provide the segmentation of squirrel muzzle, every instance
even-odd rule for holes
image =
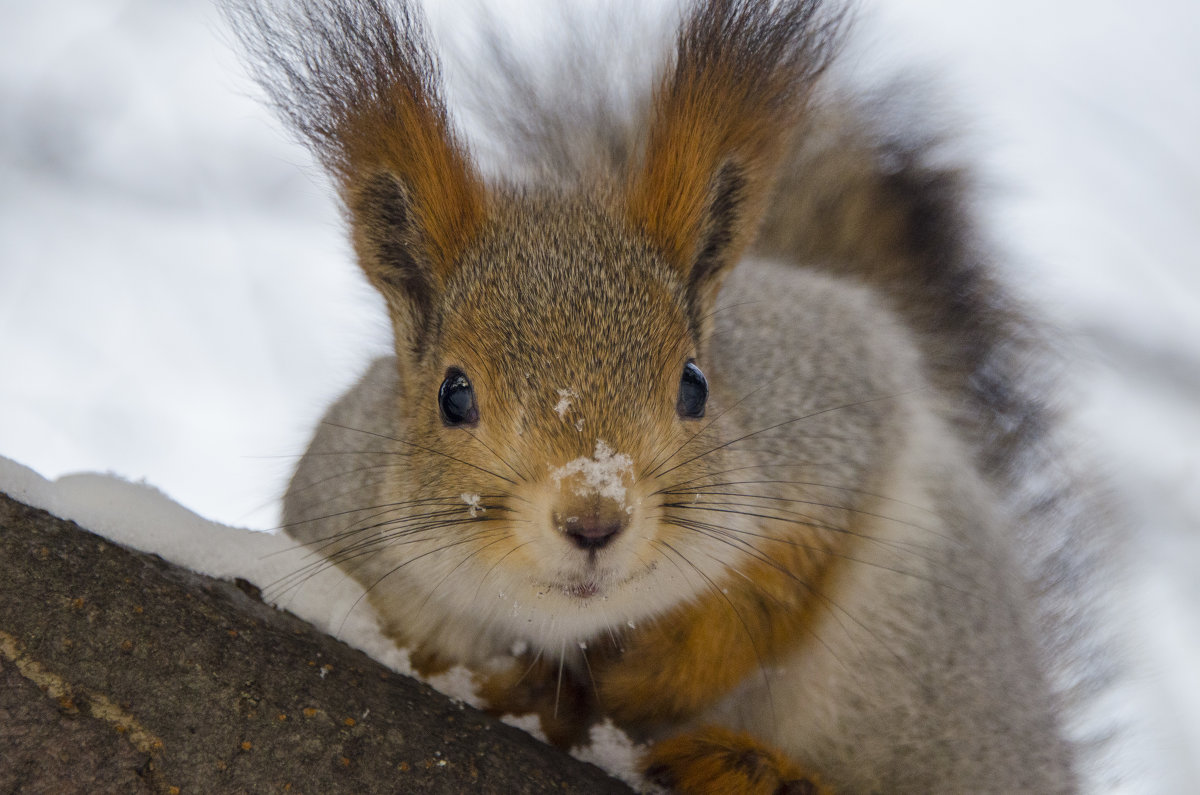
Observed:
[[[611,498],[595,496],[590,498],[581,498],[572,495],[562,500],[552,511],[553,525],[569,539],[574,545],[583,550],[592,551],[601,549],[608,545],[629,524],[629,514],[623,504]]]
[[[597,440],[593,455],[579,457],[552,471],[549,479],[553,487],[551,499],[551,519],[553,526],[578,548],[592,552],[607,546],[628,526],[633,509],[628,497],[628,489],[633,479],[633,466],[631,456],[615,452],[601,440]]]

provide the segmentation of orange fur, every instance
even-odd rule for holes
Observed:
[[[406,194],[407,210],[420,230],[420,240],[405,240],[405,245],[419,244],[437,275],[444,276],[483,220],[486,193],[466,151],[452,129],[440,89],[440,70],[419,15],[407,5],[375,0],[346,3],[339,0],[309,0],[303,3],[279,3],[262,0],[225,0],[224,9],[244,47],[250,67],[271,101],[336,179],[356,227],[363,223],[355,208],[356,193],[385,172],[400,182]],[[378,283],[380,274],[369,274]]]
[[[350,121],[339,134],[347,151],[348,170],[343,179],[344,186],[351,189],[360,181],[384,170],[400,177],[412,198],[416,216],[436,272],[443,277],[452,268],[462,250],[475,236],[484,217],[485,191],[468,154],[451,129],[445,109],[436,95],[413,92],[413,86],[394,85],[385,105],[370,108]]]
[[[809,637],[808,626],[823,603],[813,595],[822,593],[843,534],[807,532],[801,534],[770,526],[756,530],[763,538],[751,538],[754,559],[699,599],[635,630],[625,638],[621,656],[602,667],[596,663],[601,706],[621,723],[638,727],[650,727],[690,719],[725,696],[734,687]]]
[[[754,95],[742,90],[727,93],[721,82],[732,75],[684,75],[665,87],[658,101],[644,165],[632,180],[629,190],[629,213],[664,250],[670,261],[685,269],[690,266],[703,231],[711,184],[726,160],[737,160],[757,184],[763,182],[779,154],[786,125],[759,119],[762,109],[753,107]],[[732,260],[747,242],[744,228],[730,254]],[[748,193],[758,196],[762,189],[751,189]]]
[[[830,782],[911,780],[921,792],[943,772],[972,780],[940,757],[943,740],[960,734],[954,751],[984,771],[1028,760],[1054,741],[1052,711],[1026,648],[1017,578],[1011,615],[1001,609],[989,633],[966,645],[983,612],[959,607],[947,590],[885,584],[877,593],[920,596],[915,617],[884,603],[871,622],[898,620],[907,655],[944,680],[906,677],[899,666],[867,668],[872,689],[855,695],[852,667],[826,676],[853,635],[832,646],[815,634],[835,595],[862,586],[846,552],[859,541],[847,516],[860,502],[879,478],[969,517],[984,498],[975,475],[1009,474],[994,460],[977,473],[947,440],[960,419],[967,450],[990,455],[992,427],[1037,411],[996,411],[997,421],[971,419],[969,408],[1014,408],[1007,367],[990,367],[1009,334],[980,344],[962,265],[964,227],[953,213],[946,224],[921,170],[899,182],[884,149],[865,147],[867,192],[846,191],[847,168],[835,168],[809,210],[767,219],[765,245],[803,263],[843,257],[803,256],[799,243],[844,255],[888,294],[877,302],[855,284],[765,263],[749,263],[750,309],[738,310],[708,355],[718,289],[757,231],[785,152],[803,128],[808,97],[837,40],[840,17],[816,0],[699,0],[682,25],[673,65],[654,92],[644,147],[611,176],[487,190],[451,125],[439,90],[436,61],[410,5],[392,0],[308,0],[271,13],[263,0],[226,0],[244,4],[245,37],[269,95],[340,183],[362,268],[390,304],[398,357],[382,363],[331,409],[292,481],[284,511],[289,530],[359,580],[418,670],[429,675],[461,662],[484,678],[482,695],[496,713],[537,713],[551,742],[570,746],[601,716],[652,741],[646,773],[682,793],[821,793],[816,781],[774,747],[707,720],[754,730],[821,767]],[[710,365],[716,391],[753,386],[700,426],[688,404],[687,362]],[[599,486],[575,487],[560,471],[577,460],[598,465],[616,449],[628,462],[606,476],[625,496],[606,505]],[[830,488],[854,495],[845,508],[809,498],[774,467],[832,470]],[[470,378],[473,412],[463,416],[439,403],[439,385],[453,369]],[[762,449],[737,443],[834,410],[843,411],[825,435],[817,423],[778,433]],[[1069,779],[1066,744],[1045,754],[1046,781]],[[945,388],[922,404],[924,362],[947,371]],[[981,543],[976,566],[987,577],[1011,561]],[[786,170],[787,182],[815,181],[811,157]],[[494,668],[516,641],[530,651],[503,672]],[[899,293],[910,323],[895,323],[885,308]],[[922,723],[893,720],[892,692]],[[958,550],[934,550],[930,566],[958,561]],[[959,728],[989,721],[998,728],[975,737]],[[999,698],[975,699],[997,673]],[[1031,729],[1009,752],[1007,727]],[[958,331],[944,335],[941,320],[959,315]],[[912,748],[934,763],[928,771],[909,757]],[[951,480],[943,492],[924,482],[935,475]],[[571,395],[571,415],[555,406],[564,391]],[[929,337],[919,350],[903,325]],[[963,394],[969,409],[943,418]],[[946,542],[964,541],[973,527],[961,527]],[[1009,641],[1018,646],[1008,657],[993,652]],[[924,465],[910,484],[898,474]],[[858,742],[863,725],[880,733]],[[587,539],[567,528],[591,525]],[[827,223],[831,194],[839,213]],[[864,217],[875,225],[863,244]]]
[[[797,42],[795,29],[806,27],[815,9],[804,4],[791,8],[783,19],[771,18],[761,5],[730,0],[714,0],[693,14],[678,43],[675,68],[665,76],[655,95],[647,145],[641,165],[630,176],[627,187],[629,218],[661,246],[670,261],[686,273],[691,268],[703,239],[715,181],[726,164],[737,168],[744,182],[739,222],[723,256],[734,262],[751,239],[787,140],[801,115],[811,80],[825,66],[821,51],[828,43],[819,36],[807,35]]]
[[[829,790],[821,786],[817,779],[790,761],[786,756],[749,735],[714,726],[708,726],[656,743],[643,763],[647,777],[681,795],[720,793],[724,795],[828,795]]]
[[[523,655],[508,669],[482,677],[478,693],[487,705],[487,711],[496,716],[537,714],[541,727],[549,742],[568,750],[586,739],[588,727],[594,720],[594,692],[591,683],[585,682],[568,669],[542,656]]]

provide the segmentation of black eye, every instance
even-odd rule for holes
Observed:
[[[464,373],[455,368],[449,369],[439,390],[439,408],[443,422],[448,426],[478,423],[479,415],[472,385]]]
[[[708,385],[705,376],[694,362],[689,361],[685,366],[681,377],[676,409],[680,418],[693,419],[704,417],[706,403],[708,395]]]

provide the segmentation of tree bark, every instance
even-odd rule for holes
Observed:
[[[448,793],[629,792],[621,783],[509,726],[392,671],[297,619],[258,600],[254,586],[213,580],[113,544],[76,526],[0,494],[0,793],[141,792],[443,792]]]

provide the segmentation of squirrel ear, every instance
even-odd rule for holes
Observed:
[[[398,339],[404,339],[412,351],[420,351],[426,340],[433,308],[433,300],[442,280],[418,220],[411,193],[397,177],[388,172],[379,172],[348,191],[347,202],[352,218],[353,243],[361,266],[369,281],[384,297],[387,302]]]
[[[709,315],[724,276],[735,262],[746,242],[743,238],[750,236],[745,226],[755,221],[747,219],[747,174],[733,162],[727,162],[712,179],[701,218],[701,226],[686,284],[693,333],[699,338],[707,336],[701,320]]]
[[[315,0],[292,4],[264,0],[222,0],[256,78],[280,114],[309,146],[336,181],[351,217],[355,245],[368,278],[387,298],[395,316],[398,339],[406,336],[418,348],[427,327],[429,303],[478,230],[484,216],[485,195],[482,183],[466,150],[453,131],[440,91],[440,71],[414,2]]]
[[[820,0],[786,0],[776,3],[747,0],[703,0],[680,25],[674,61],[655,92],[645,155],[629,176],[626,193],[630,220],[649,235],[686,280],[695,316],[704,316],[726,272],[753,238],[779,162],[819,74],[823,71],[833,50],[842,19],[837,13],[819,14]]]

